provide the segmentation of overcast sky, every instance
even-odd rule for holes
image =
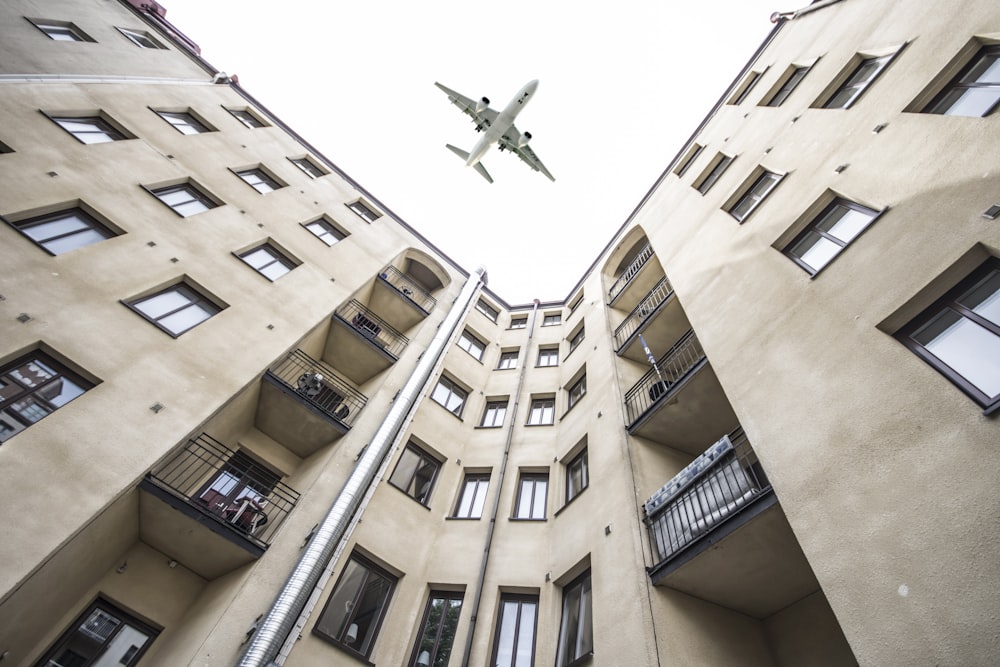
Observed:
[[[616,3],[556,0],[473,2],[466,0],[321,2],[317,0],[243,0],[239,1],[161,0],[170,21],[202,47],[202,55],[218,69],[239,76],[240,84],[399,216],[467,270],[486,266],[491,289],[510,304],[563,300],[772,28],[770,14],[808,4],[807,0],[725,0],[682,3],[677,0],[620,0]],[[479,139],[472,122],[433,85],[436,80],[471,98],[487,97],[498,111],[529,79],[541,81],[531,104],[518,116],[518,130],[531,132],[533,149],[557,180],[553,183],[509,153],[492,150],[482,161],[496,181],[491,185],[444,146],[447,142],[468,150]]]

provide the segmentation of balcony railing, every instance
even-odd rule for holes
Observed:
[[[430,313],[436,304],[436,299],[430,295],[427,291],[418,285],[406,274],[390,264],[379,275],[379,277],[426,313]]]
[[[649,293],[617,328],[614,334],[616,350],[620,350],[627,340],[656,309],[661,304],[673,295],[673,289],[665,276],[651,289]]]
[[[652,257],[654,253],[651,245],[647,243],[641,250],[621,275],[617,279],[609,290],[609,303],[614,301],[624,290],[632,279],[642,268],[648,260]]]
[[[147,474],[147,479],[153,484],[181,499],[214,521],[227,526],[239,535],[266,548],[282,523],[298,501],[300,494],[287,485],[279,481],[274,473],[257,464],[245,454],[233,451],[207,434],[201,434]]]
[[[367,401],[365,396],[353,388],[327,365],[320,361],[314,359],[300,350],[295,350],[267,371],[268,375],[294,391],[302,399],[333,419],[348,427],[352,426]]]
[[[659,374],[655,368],[649,370],[625,395],[626,423],[630,428],[641,417],[656,404],[675,391],[679,383],[700,368],[706,360],[704,351],[693,330],[689,330],[657,363]]]
[[[408,344],[408,338],[379,317],[373,312],[356,300],[352,299],[337,310],[336,315],[373,344],[397,359]]]
[[[738,429],[719,440],[658,491],[645,503],[646,521],[655,562],[654,569],[770,491],[771,487],[742,429]]]

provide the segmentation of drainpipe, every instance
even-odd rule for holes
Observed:
[[[467,310],[479,287],[487,281],[485,269],[480,267],[470,276],[428,347],[424,352],[404,386],[323,520],[318,527],[296,566],[254,635],[238,664],[239,667],[271,667],[277,664],[274,660],[307,602],[359,505],[372,482],[382,461],[406,420],[438,360],[444,354],[448,342]]]
[[[502,489],[512,441],[516,416],[527,366],[527,351],[532,339],[538,308],[540,304],[539,300],[535,299],[528,331],[528,343],[525,347],[525,357],[520,369],[512,411],[512,417],[507,428],[505,446],[500,466],[488,529],[479,573],[476,586],[471,613],[470,626],[462,658],[462,667],[468,667],[481,602],[484,583],[494,534],[500,499],[500,494]]]

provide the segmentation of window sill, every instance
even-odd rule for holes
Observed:
[[[499,429],[503,427],[502,423],[501,425],[492,426],[488,426],[480,425],[474,427],[474,429],[479,430],[492,430]]]
[[[482,517],[463,517],[449,516],[444,518],[447,521],[480,521]]]
[[[390,480],[385,480],[388,485],[407,497],[418,505],[426,510],[430,511],[430,507],[412,496],[404,490],[394,484]]]
[[[313,634],[351,658],[358,662],[358,663],[375,667],[375,663],[356,651],[329,636],[324,633],[319,631],[314,628],[312,632]]]
[[[529,523],[545,523],[547,520],[547,518],[540,518],[538,519],[532,518],[512,517],[508,517],[508,520],[512,522]]]
[[[542,424],[525,424],[526,427],[537,427],[548,426],[552,426],[555,424],[553,423],[546,423]]]
[[[589,485],[581,490],[554,513],[554,516],[559,516],[567,508],[589,488]]]
[[[453,417],[457,419],[461,422],[464,422],[464,419],[459,415],[457,415],[446,407],[442,405],[432,398],[431,401],[438,405]]]

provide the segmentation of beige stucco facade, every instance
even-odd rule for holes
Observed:
[[[150,634],[120,665],[237,665],[282,612],[277,604],[367,461],[375,462],[302,600],[267,650],[277,665],[420,664],[429,601],[444,594],[462,602],[455,623],[433,643],[443,664],[506,664],[511,649],[535,665],[990,665],[1000,661],[998,577],[997,421],[990,408],[901,342],[908,325],[1000,255],[1000,226],[983,212],[999,203],[1000,112],[974,117],[921,113],[970,62],[1000,42],[1000,8],[993,2],[818,1],[780,22],[565,300],[510,305],[428,241],[244,91],[205,63],[154,9],[100,0],[0,4],[0,383],[0,665],[60,664],[97,607]],[[870,224],[816,272],[792,259],[793,247],[824,213],[844,202],[873,213]],[[105,237],[62,252],[38,238],[39,225],[66,210],[87,218]],[[142,300],[179,284],[211,315],[173,331]],[[826,108],[863,61],[884,58],[884,66],[847,108]],[[30,382],[40,360],[85,391],[65,404]],[[371,585],[342,606],[357,564],[392,585],[369,609]],[[165,187],[198,193],[203,211],[183,216],[162,199]],[[86,144],[53,119],[86,121],[117,139]],[[264,246],[285,270],[273,281],[242,256]],[[732,215],[767,172],[776,182],[746,215]],[[261,174],[273,183],[263,195],[236,172]],[[517,639],[503,631],[511,609],[523,615]],[[564,650],[574,614],[582,616],[575,649]],[[397,404],[413,406],[385,438]],[[110,645],[120,626],[88,638]],[[52,414],[30,420],[29,399]],[[151,38],[144,49],[120,29]],[[799,67],[797,87],[781,92]],[[419,456],[425,473],[407,472]],[[542,499],[521,502],[532,487]]]

